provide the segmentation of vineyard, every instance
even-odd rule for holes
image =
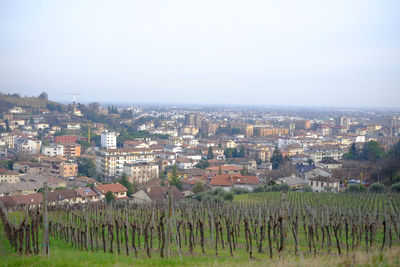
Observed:
[[[194,201],[174,202],[170,200],[165,203],[141,204],[116,203],[110,206],[102,203],[71,206],[48,207],[48,218],[44,218],[41,208],[24,209],[17,211],[10,211],[1,206],[1,218],[6,236],[14,250],[20,254],[38,254],[52,248],[43,243],[42,238],[44,232],[43,221],[48,220],[48,232],[52,242],[62,243],[76,250],[110,254],[123,254],[133,258],[157,258],[161,260],[173,257],[181,258],[207,256],[220,257],[247,257],[247,259],[266,259],[283,258],[290,255],[302,256],[341,255],[356,251],[370,252],[400,246],[400,194],[348,194],[287,192],[272,192],[239,195],[231,202],[210,203]]]

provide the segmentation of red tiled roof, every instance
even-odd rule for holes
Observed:
[[[0,169],[0,174],[3,175],[19,175],[19,173],[9,170],[5,169]]]
[[[230,179],[230,175],[228,174],[221,174],[216,176],[211,179],[211,183],[209,183],[213,186],[232,186],[233,184],[233,183]]]
[[[212,178],[211,179],[211,183],[209,183],[213,186],[231,186],[235,184],[253,185],[257,185],[259,183],[259,179],[258,178],[254,176],[234,175],[224,174],[220,174],[222,175],[217,175]]]
[[[99,195],[95,192],[95,191],[88,187],[84,188],[80,188],[76,189],[75,190],[80,197],[90,197]]]
[[[21,195],[17,195],[1,197],[0,199],[6,206],[10,207],[20,205],[24,205],[39,204],[43,202],[43,195],[40,193],[35,193],[33,194]]]
[[[221,171],[238,171],[242,170],[242,167],[240,167],[232,165],[224,165],[222,166],[216,166],[208,167],[207,170],[214,171],[219,171],[221,168]]]
[[[151,199],[154,201],[156,201],[167,200],[168,196],[168,187],[164,186],[151,186],[147,192],[146,193],[149,197]],[[172,187],[172,190],[173,200],[178,200],[185,199],[185,197],[176,187]]]
[[[124,186],[119,183],[114,183],[112,184],[96,185],[94,186],[100,193],[105,194],[109,191],[110,191],[113,193],[122,192],[126,192],[128,191]]]

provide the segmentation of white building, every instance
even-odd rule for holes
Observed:
[[[116,149],[116,136],[115,132],[111,132],[105,131],[102,133],[101,134],[101,147],[103,148],[112,149]]]
[[[317,177],[309,180],[308,181],[309,184],[312,188],[314,193],[315,192],[328,192],[326,191],[338,192],[340,187],[339,181],[332,178],[322,177]]]
[[[142,163],[140,164],[125,164],[123,167],[123,172],[127,175],[128,179],[132,182],[144,183],[149,181],[150,179],[154,179],[159,177],[159,167],[157,164],[153,163]]]
[[[51,146],[43,146],[42,149],[42,154],[46,155],[47,156],[63,156],[64,154],[64,147],[61,145],[55,145]]]
[[[34,140],[25,138],[21,138],[17,140],[15,144],[16,151],[19,152],[30,154],[36,154],[40,152],[41,145],[41,141],[39,140]]]

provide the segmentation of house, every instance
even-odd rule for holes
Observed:
[[[335,160],[332,158],[326,157],[328,158],[324,158],[317,164],[323,168],[330,170],[334,169],[338,169],[342,167],[342,165],[339,161]]]
[[[24,206],[28,205],[33,206],[40,206],[40,205],[43,201],[43,195],[40,193],[33,193],[35,194],[22,195],[18,195],[6,196],[0,197],[0,201],[6,206],[4,207],[10,208],[18,206]]]
[[[40,153],[41,143],[41,141],[39,140],[27,138],[23,137],[25,138],[18,138],[15,142],[14,146],[15,146],[17,152],[20,152],[30,154],[35,154]]]
[[[43,154],[50,157],[55,156],[64,156],[64,147],[61,145],[53,145],[51,146],[42,146],[42,154]]]
[[[19,173],[9,170],[4,169],[0,169],[0,184],[5,183],[18,183],[20,182]]]
[[[182,191],[182,195],[183,193],[185,197],[190,197],[196,194],[192,191],[190,190],[184,190],[186,191]]]
[[[301,189],[306,185],[309,183],[305,180],[299,177],[292,176],[290,177],[282,177],[277,179],[275,183],[280,184],[284,183],[289,185],[291,189]]]
[[[85,203],[99,201],[100,199],[100,197],[98,193],[97,193],[92,189],[88,187],[84,188],[73,189],[77,192],[80,202]]]
[[[92,188],[101,196],[101,199],[104,199],[107,192],[111,191],[116,199],[126,199],[128,198],[127,193],[128,190],[122,185],[119,183],[113,183],[111,184],[96,185]]]
[[[308,180],[315,177],[332,177],[332,173],[329,170],[320,168],[321,167],[317,167],[304,173],[304,177],[307,181]]]
[[[152,201],[151,199],[144,190],[140,190],[136,192],[132,195],[133,201],[135,203],[151,203]]]
[[[201,182],[199,183],[206,184],[208,180],[208,176],[200,175],[195,175],[193,176],[192,176],[185,178],[181,180],[183,189],[187,190],[191,190],[194,186],[195,184]]]
[[[41,160],[41,163],[44,169],[44,173],[58,177],[68,178],[77,176],[78,172],[78,166],[76,163],[68,162],[65,158],[59,157],[46,157]]]
[[[332,173],[327,169],[324,169],[320,167],[315,166],[314,164],[310,164],[308,165],[300,163],[301,164],[296,164],[296,169],[298,176],[299,176],[304,179],[307,180],[313,177],[321,176],[328,177],[332,177]]]
[[[206,168],[206,173],[213,174],[221,173],[222,174],[239,174],[242,169],[243,168],[235,165],[222,165],[220,166],[214,166]]]
[[[36,162],[17,162],[13,164],[13,171],[18,172],[22,172],[28,174],[37,175],[41,175],[43,172],[43,167],[40,163]]]
[[[133,194],[133,201],[137,203],[149,202],[153,202],[164,201],[168,200],[168,196],[169,188],[171,188],[172,195],[172,199],[175,201],[181,200],[185,199],[185,196],[175,187],[170,187],[164,186],[154,185],[145,190],[141,190]]]
[[[187,158],[180,158],[176,159],[177,168],[185,170],[189,169],[193,169],[197,163],[197,162],[191,159]]]
[[[233,188],[239,187],[240,188],[244,188],[249,190],[252,191],[254,187],[255,186],[259,184],[259,180],[257,177],[253,176],[246,176],[239,174],[228,174],[224,173],[224,174],[217,175],[211,178],[210,186],[213,188],[221,188],[227,191],[229,191]]]
[[[314,192],[325,192],[327,191],[338,192],[340,188],[340,181],[336,179],[330,177],[326,177],[320,176],[318,177],[316,177],[310,178],[308,182],[309,184],[312,188]]]

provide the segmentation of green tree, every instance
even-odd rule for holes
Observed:
[[[358,157],[358,153],[355,143],[353,143],[348,152],[349,153],[344,154],[343,157],[345,159],[357,159]]]
[[[249,174],[248,169],[246,165],[243,165],[241,170],[240,171],[241,175],[248,175]]]
[[[48,100],[48,94],[46,92],[42,92],[39,96],[39,98],[46,100]]]
[[[208,148],[207,159],[213,159],[214,158],[213,151],[212,147],[210,145]]]
[[[369,142],[365,144],[363,148],[361,153],[360,158],[364,160],[376,161],[384,157],[385,156],[385,152],[378,142],[374,141],[369,141]]]
[[[105,199],[107,204],[110,204],[115,201],[115,197],[111,191],[108,191],[105,195]]]
[[[210,163],[206,160],[200,160],[195,166],[196,168],[205,169],[209,167],[210,165]]]
[[[80,146],[81,144],[81,146],[84,151],[91,146],[90,145],[87,141],[81,140],[79,140],[75,143],[78,143]]]
[[[238,154],[238,157],[243,158],[245,157],[245,147],[243,146],[241,146]]]
[[[127,178],[126,174],[122,172],[121,179],[119,179],[119,183],[123,185],[124,187],[128,189],[128,193],[127,191],[128,196],[130,196],[136,191],[134,186],[133,183],[130,182]]]
[[[274,169],[278,169],[281,164],[282,164],[283,160],[283,159],[282,155],[278,147],[276,146],[271,157],[270,161],[272,164],[272,168]]]
[[[197,193],[204,192],[205,190],[205,188],[203,184],[204,183],[198,182],[193,186],[192,190],[195,194],[199,194]]]
[[[77,159],[78,167],[78,171],[79,175],[90,177],[94,177],[96,174],[96,167],[94,161],[91,159],[83,157],[78,157]]]
[[[181,181],[179,173],[177,171],[176,164],[174,164],[171,174],[169,182],[171,186],[175,186],[180,190],[182,190],[182,181]]]

